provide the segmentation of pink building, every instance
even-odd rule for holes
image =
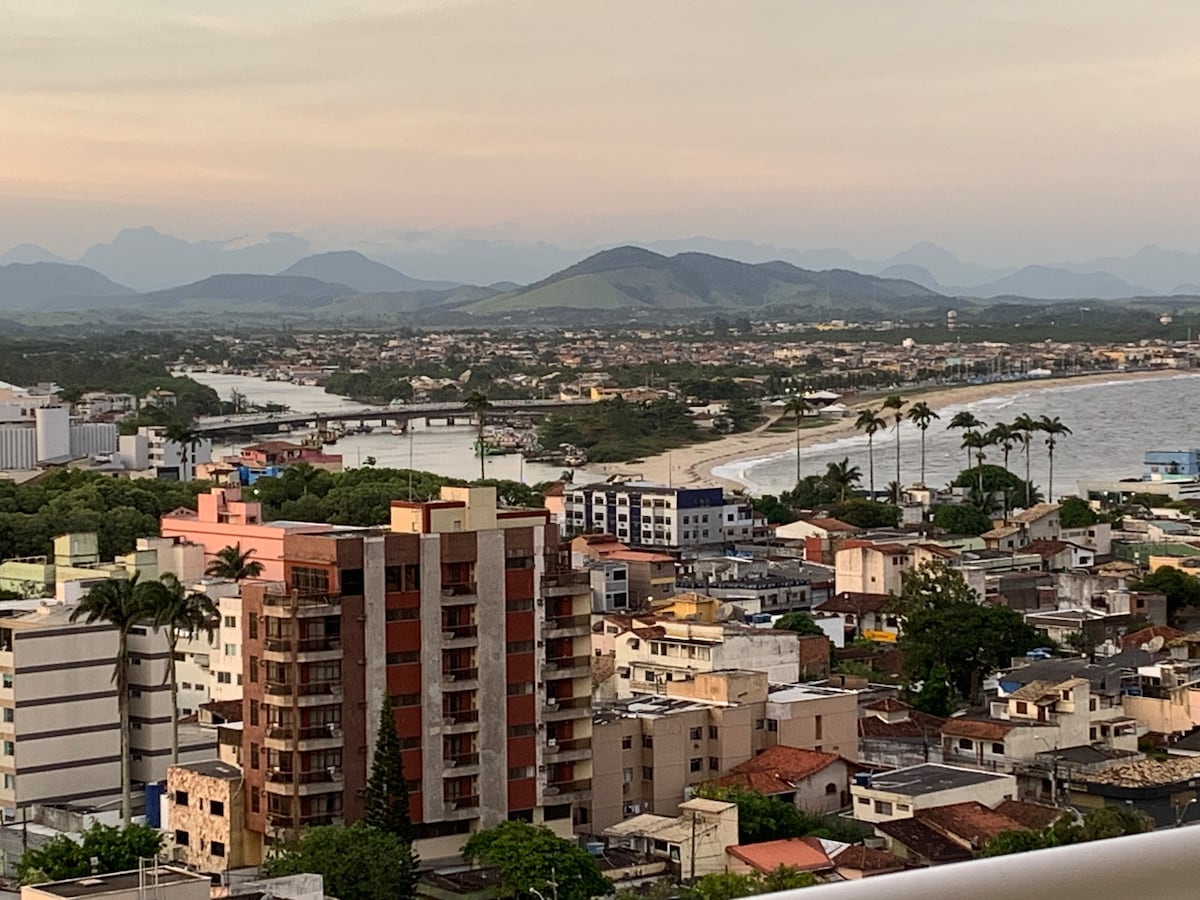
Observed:
[[[260,502],[243,501],[239,487],[214,487],[208,493],[197,496],[198,510],[178,509],[163,516],[160,521],[161,534],[165,537],[179,537],[203,546],[206,560],[212,560],[217,552],[228,546],[240,544],[242,552],[253,549],[252,559],[263,564],[262,579],[277,581],[284,580],[283,555],[284,538],[288,534],[323,532],[333,527],[325,523],[263,522]]]

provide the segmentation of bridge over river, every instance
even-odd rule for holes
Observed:
[[[208,436],[226,433],[249,433],[278,430],[280,426],[299,427],[318,427],[322,424],[335,421],[405,425],[410,420],[424,418],[428,424],[439,420],[453,425],[458,420],[473,420],[475,414],[461,401],[404,404],[397,406],[363,406],[351,409],[307,413],[294,411],[199,418],[194,427],[195,431]],[[542,415],[561,410],[589,405],[591,400],[571,400],[550,399],[546,400],[493,400],[486,416],[495,418],[506,415]]]

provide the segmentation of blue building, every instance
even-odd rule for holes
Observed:
[[[1144,455],[1143,481],[1200,481],[1200,449],[1174,451],[1146,451]]]

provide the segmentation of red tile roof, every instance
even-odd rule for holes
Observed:
[[[1018,550],[1019,552],[1037,554],[1045,561],[1049,560],[1068,549],[1071,545],[1060,540],[1040,539],[1033,541]]]
[[[815,871],[832,868],[833,864],[817,840],[798,838],[791,838],[752,844],[731,846],[727,848],[726,852],[760,872],[767,873],[772,872],[783,866],[793,867],[804,871]]]
[[[895,819],[874,824],[875,829],[907,848],[916,855],[933,863],[944,863],[969,860],[974,857],[971,851],[945,836],[918,819]]]
[[[795,792],[797,783],[822,771],[842,759],[839,755],[781,745],[776,745],[768,748],[752,758],[732,768],[729,774],[715,781],[718,786],[748,788],[769,795]]]
[[[860,845],[852,845],[835,854],[832,861],[839,869],[844,868],[863,872],[865,874],[881,874],[906,869],[908,863],[889,852]]]
[[[922,823],[951,839],[978,849],[988,839],[1004,831],[1017,830],[1025,827],[1021,822],[998,811],[991,809],[976,800],[918,810],[914,816]]]
[[[1020,823],[1022,827],[1034,830],[1046,829],[1063,815],[1063,810],[1059,808],[1031,802],[1014,800],[1005,800],[996,807],[995,811],[1004,815]]]
[[[964,717],[948,718],[941,729],[941,733],[948,736],[974,738],[983,740],[1000,741],[1016,726],[1012,723],[1001,720],[983,719],[976,719]]]
[[[1127,635],[1122,640],[1122,649],[1137,648],[1155,637],[1163,637],[1166,643],[1186,636],[1184,632],[1167,626],[1150,626]]]

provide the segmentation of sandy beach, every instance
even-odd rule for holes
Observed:
[[[786,452],[796,447],[795,433],[771,432],[766,430],[777,417],[773,415],[768,423],[753,431],[685,447],[647,458],[637,463],[614,463],[589,466],[586,472],[598,480],[613,474],[625,474],[655,483],[679,486],[721,486],[734,489],[745,489],[741,483],[712,474],[715,468],[742,460],[758,459]],[[965,385],[925,391],[912,395],[912,399],[924,401],[938,412],[949,406],[1014,395],[1022,392],[1064,386],[1175,377],[1185,373],[1174,370],[1129,373],[1109,372],[1078,376],[1026,380],[978,385]],[[835,420],[826,427],[801,429],[800,447],[829,442],[855,435],[854,416]],[[853,409],[880,403],[881,397],[874,396],[850,401]]]

